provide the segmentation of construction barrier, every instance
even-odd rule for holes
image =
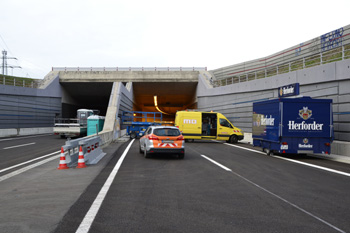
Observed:
[[[65,161],[66,166],[70,167],[74,167],[78,165],[78,168],[82,168],[85,165],[96,164],[106,155],[99,146],[102,144],[101,138],[98,136],[93,137],[77,139],[72,140],[68,139],[65,144],[61,150],[60,167],[62,167],[61,162]],[[62,159],[62,153],[65,156]]]

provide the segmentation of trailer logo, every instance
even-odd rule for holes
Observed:
[[[303,109],[299,110],[299,116],[305,120],[308,120],[312,115],[312,110],[308,109],[308,107],[303,107]]]
[[[197,124],[197,123],[196,119],[184,119],[183,122],[185,124]]]
[[[261,126],[274,126],[275,117],[274,119],[271,114],[269,117],[268,115],[256,114],[254,112],[254,117],[255,121],[253,122],[254,126],[260,127]]]
[[[304,144],[298,144],[299,148],[308,149],[312,149],[313,147],[313,145],[308,144],[309,142],[310,141],[306,138],[304,138],[303,141]]]
[[[270,116],[264,115],[266,116],[262,115],[261,116],[261,125],[274,126],[274,122],[275,118],[274,119],[271,114]]]

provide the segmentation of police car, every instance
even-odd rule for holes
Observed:
[[[177,154],[179,159],[183,159],[185,154],[185,141],[180,131],[177,127],[171,126],[150,126],[146,131],[143,137],[140,138],[139,143],[139,151],[143,154],[145,158],[149,158],[152,154],[159,153],[164,153]]]

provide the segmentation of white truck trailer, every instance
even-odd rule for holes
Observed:
[[[87,134],[87,118],[92,115],[97,114],[100,112],[98,110],[84,109],[78,109],[77,112],[77,117],[73,119],[71,118],[55,118],[55,121],[53,130],[55,135],[60,135],[61,138],[70,137],[86,136]]]

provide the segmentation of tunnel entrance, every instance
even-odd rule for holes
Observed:
[[[62,91],[62,118],[75,118],[77,113],[77,109],[96,109],[100,111],[99,115],[104,116],[106,115],[108,105],[110,96],[112,90],[113,82],[80,82],[78,83],[70,82],[68,83],[61,83]]]
[[[198,82],[132,82],[133,102],[133,109],[128,109],[133,111],[154,112],[163,112],[163,121],[174,122],[176,111],[188,109],[197,109],[196,91]],[[62,92],[62,118],[75,118],[78,109],[96,109],[100,111],[100,116],[106,116],[106,114],[113,86],[113,82],[81,82],[77,83],[71,82],[61,82]],[[125,86],[127,83],[121,83]]]
[[[176,112],[180,110],[191,109],[197,109],[196,91],[198,82],[133,82],[134,103],[133,110],[136,111],[155,112],[159,112],[159,111],[163,113],[163,121],[174,121]]]

